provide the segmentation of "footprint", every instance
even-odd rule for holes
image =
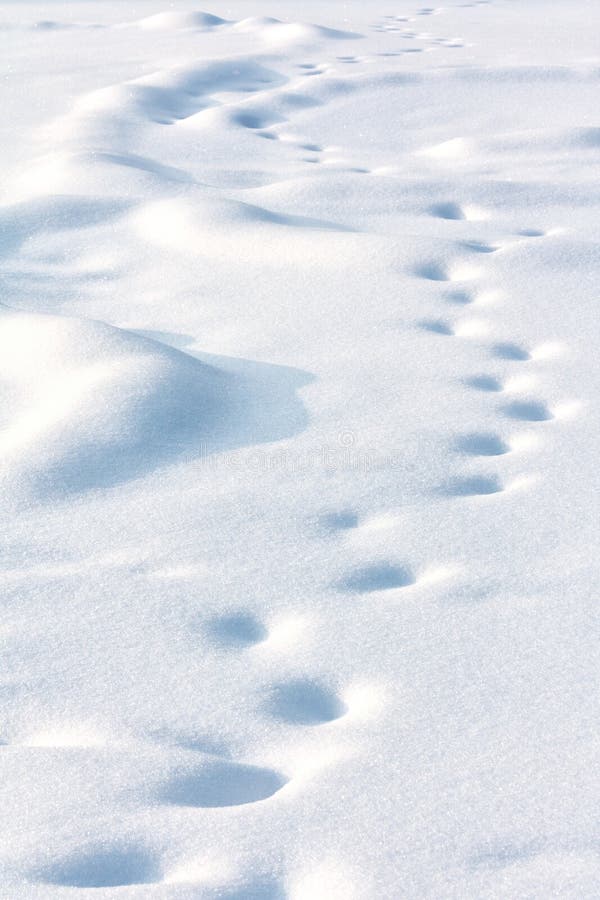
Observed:
[[[538,422],[551,420],[555,417],[546,404],[540,401],[516,401],[504,407],[505,413],[511,418],[524,421]]]
[[[262,622],[251,613],[241,611],[213,618],[207,623],[207,631],[218,646],[228,649],[235,649],[250,646],[261,642],[267,639],[269,633]]]
[[[115,888],[131,885],[155,883],[161,879],[161,871],[157,860],[144,848],[137,846],[116,846],[96,845],[82,850],[58,862],[42,872],[35,873],[36,879],[45,883],[67,887],[86,888]]]
[[[448,336],[452,336],[454,332],[451,326],[446,322],[442,320],[423,320],[418,323],[420,328],[431,333]]]
[[[305,679],[297,679],[275,685],[268,703],[268,709],[275,718],[288,723],[300,725],[319,725],[333,721],[344,715],[347,711],[346,705],[332,692],[317,682]]]
[[[480,475],[454,479],[444,489],[444,493],[453,496],[480,496],[496,494],[504,490],[498,476],[490,476]]]
[[[232,121],[248,129],[264,129],[271,125],[275,124],[277,120],[273,117],[267,114],[261,114],[257,112],[245,111],[237,111],[232,117]]]
[[[506,342],[496,344],[492,348],[492,353],[495,357],[506,360],[517,361],[526,361],[531,359],[530,353],[524,348],[514,343]]]
[[[503,385],[501,381],[493,376],[483,375],[478,375],[467,379],[465,383],[469,386],[477,390],[488,392],[501,392],[503,389]]]
[[[442,202],[433,205],[430,209],[430,213],[435,217],[450,220],[463,220],[468,217],[462,207],[458,203],[452,202]]]
[[[359,518],[357,514],[350,510],[340,510],[342,511],[326,513],[320,519],[322,525],[329,530],[336,531],[354,529],[358,527],[359,522]]]
[[[447,302],[458,305],[466,305],[474,303],[477,297],[477,295],[469,291],[454,291],[444,295]]]
[[[494,456],[506,454],[510,451],[510,448],[499,436],[492,433],[474,433],[464,435],[458,438],[456,442],[456,446],[459,452],[477,456]]]
[[[209,760],[202,766],[176,774],[167,781],[158,792],[160,802],[177,806],[207,808],[229,807],[258,802],[274,795],[288,783],[288,779],[279,773],[270,769],[224,761]]]
[[[445,266],[437,263],[431,262],[429,263],[425,263],[416,267],[415,274],[419,277],[427,280],[436,281],[446,281],[451,280]]]
[[[415,577],[409,568],[385,562],[369,565],[355,570],[340,582],[340,589],[354,593],[364,593],[395,589],[409,586],[415,583]]]
[[[546,234],[544,231],[535,229],[524,229],[516,233],[520,236],[527,237],[542,237]]]
[[[479,253],[487,254],[496,252],[502,248],[500,246],[478,241],[468,241],[462,245],[467,249]]]

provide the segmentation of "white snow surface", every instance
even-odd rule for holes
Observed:
[[[421,7],[418,0],[217,0],[204,10],[188,2],[1,2],[0,199],[1,593],[2,601],[0,898],[159,900],[522,900],[600,897],[599,523],[600,45],[600,5],[592,0],[447,0],[441,7]]]

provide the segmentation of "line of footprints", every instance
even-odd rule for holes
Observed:
[[[580,404],[575,399],[552,406],[540,397],[531,394],[536,382],[535,374],[523,370],[516,365],[551,359],[560,355],[565,348],[557,342],[547,342],[532,348],[508,341],[490,343],[489,350],[490,357],[516,369],[503,378],[483,372],[468,378],[465,383],[472,389],[493,394],[502,394],[506,398],[499,410],[508,420],[531,425],[528,431],[517,432],[507,439],[492,431],[471,432],[458,436],[454,449],[461,454],[473,457],[495,457],[516,451],[523,451],[535,446],[539,438],[534,429],[543,423],[567,418],[576,412]],[[499,300],[500,292],[491,290],[479,291],[469,286],[483,274],[479,265],[471,265],[470,258],[491,254],[508,248],[508,244],[498,245],[477,241],[466,241],[461,244],[462,251],[470,254],[453,264],[426,263],[417,267],[414,274],[426,280],[443,283],[452,286],[444,292],[445,302],[460,306],[485,306]],[[496,474],[477,474],[455,479],[441,489],[448,495],[463,496],[489,495],[524,486],[532,481],[525,475],[505,484]],[[490,328],[488,322],[477,319],[464,319],[454,323],[444,319],[422,320],[419,324],[423,330],[444,336],[480,339],[489,334]],[[436,217],[450,220],[472,218],[471,211],[453,203],[440,203],[429,211]],[[517,234],[518,241],[543,238],[545,232],[533,229],[524,229]]]

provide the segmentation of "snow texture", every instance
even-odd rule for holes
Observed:
[[[5,900],[487,900],[595,900],[600,894],[598,725],[599,342],[600,216],[599,6],[591,0],[448,0],[440,7],[420,7],[418,0],[218,0],[202,11],[189,2],[91,0],[0,2],[1,87],[0,148],[0,474],[2,619],[0,899]]]

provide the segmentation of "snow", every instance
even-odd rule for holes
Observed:
[[[2,674],[0,896],[6,900],[103,897],[175,900],[364,900],[596,898],[600,892],[598,738],[598,410],[599,158],[597,9],[586,0],[449,0],[439,7],[379,0],[221,0],[202,10],[190,2],[0,2],[0,42],[5,63],[0,122],[0,305]]]

